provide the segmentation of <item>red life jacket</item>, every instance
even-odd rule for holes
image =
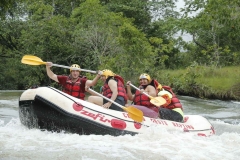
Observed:
[[[70,77],[68,77],[68,80],[67,78],[66,83],[63,89],[63,93],[64,92],[68,94],[73,96],[74,97],[84,100],[85,96],[85,84],[86,80],[82,80],[87,78],[85,77],[79,77],[77,81],[74,83],[72,82]]]
[[[117,83],[118,95],[116,96],[120,96],[124,98],[125,102],[126,105],[127,102],[127,96],[125,88],[122,82],[118,77],[121,77],[119,76],[114,76],[114,79]],[[112,95],[112,92],[108,84],[106,83],[109,81],[106,81],[105,84],[104,84],[102,89],[103,93],[104,96],[110,99]]]
[[[154,105],[150,102],[150,98],[147,96],[143,94],[138,90],[136,90],[135,95],[133,101],[135,105],[139,105],[144,106],[148,108],[153,110],[154,111],[158,113],[159,112],[159,108]],[[156,80],[152,80],[150,84],[148,84],[154,86],[155,90],[156,88],[156,94],[157,92],[158,82]],[[145,89],[147,87],[146,85]],[[139,88],[141,87],[140,85]]]
[[[179,100],[173,92],[171,87],[167,86],[162,86],[162,88],[163,88],[171,93],[172,95],[171,103],[167,106],[164,108],[172,109],[177,108],[181,108],[181,110],[183,110],[182,105]]]
[[[153,79],[150,83],[149,85],[152,85],[156,90],[156,96],[158,93],[158,86],[159,84],[157,80]]]

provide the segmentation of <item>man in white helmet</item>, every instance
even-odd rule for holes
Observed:
[[[132,94],[130,86],[131,81],[128,81],[127,84],[127,95],[129,100],[133,101],[134,104],[137,105],[145,106],[146,107],[157,113],[158,113],[159,109],[159,108],[155,106],[155,105],[150,102],[150,98],[142,93],[143,92],[144,92],[153,97],[156,97],[157,95],[156,87],[153,79],[151,79],[150,75],[146,73],[142,73],[139,77],[139,84],[140,84],[139,88],[142,91],[136,90],[135,94]]]
[[[88,86],[92,86],[96,85],[98,79],[100,78],[101,74],[102,73],[97,74],[95,78],[92,80],[88,80],[87,78],[80,75],[81,69],[79,65],[77,64],[73,64],[71,67],[69,76],[59,75],[54,74],[50,68],[51,68],[52,64],[52,62],[47,62],[46,64],[46,68],[47,74],[51,79],[57,82],[62,85],[63,89],[63,92],[80,99],[84,100],[85,96],[85,87]],[[100,70],[99,72],[101,72]]]

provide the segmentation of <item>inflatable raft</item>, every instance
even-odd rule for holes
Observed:
[[[23,92],[19,99],[19,115],[21,123],[29,128],[37,128],[52,131],[59,132],[63,131],[67,132],[87,135],[91,134],[106,135],[106,134],[116,136],[128,134],[134,135],[137,134],[147,132],[148,127],[153,127],[158,126],[172,131],[173,130],[194,134],[200,136],[210,136],[215,134],[214,128],[206,118],[198,115],[185,115],[183,123],[176,122],[157,118],[150,118],[145,116],[141,123],[136,122],[128,116],[128,112],[123,112],[106,109],[91,103],[76,98],[66,94],[61,91],[51,87],[40,87],[33,89],[29,89]]]

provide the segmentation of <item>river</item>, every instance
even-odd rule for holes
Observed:
[[[210,100],[204,100],[191,97],[179,96],[180,100],[183,105],[185,114],[201,115],[205,117],[211,122],[215,129],[216,135],[209,137],[197,137],[186,133],[172,132],[159,128],[153,128],[149,127],[149,133],[139,134],[134,136],[126,135],[117,137],[106,135],[83,135],[64,133],[55,133],[47,131],[43,131],[36,129],[28,129],[20,123],[18,111],[18,99],[23,91],[0,91],[0,159],[3,160],[29,160],[33,159],[36,160],[40,159],[63,160],[120,160],[124,159],[131,160],[204,160],[217,160],[221,159],[234,160],[240,158],[240,103],[232,101]]]

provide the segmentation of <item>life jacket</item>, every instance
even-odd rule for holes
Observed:
[[[160,85],[158,81],[157,80],[153,79],[151,83],[152,83],[152,85],[156,88],[154,89],[158,90],[158,86]]]
[[[150,83],[149,85],[152,85],[156,90],[156,94],[158,94],[159,90],[158,91],[158,87],[160,84],[157,80],[153,79]]]
[[[123,82],[124,82],[122,78],[123,77],[121,77],[118,75],[117,75],[113,77],[113,81],[114,79],[117,83],[117,85],[118,95],[116,96],[120,96],[124,98],[125,104],[127,103],[127,96],[125,88]],[[106,82],[104,84],[102,89],[103,93],[104,96],[110,99],[112,95],[112,92],[108,84],[108,80],[106,80]]]
[[[164,107],[170,109],[181,108],[179,109],[183,110],[182,105],[179,100],[173,92],[171,87],[167,86],[162,86],[162,88],[170,92],[172,95],[171,103],[167,106]]]
[[[136,90],[135,95],[133,101],[135,105],[139,105],[144,106],[148,108],[153,110],[154,111],[158,113],[159,112],[159,108],[154,105],[150,102],[150,98],[147,96],[143,94],[138,90]],[[156,80],[153,80],[148,84],[151,85],[156,89],[156,93],[157,93],[157,89],[158,83]],[[139,86],[139,88],[141,88],[144,86]],[[143,88],[145,89],[148,85]]]
[[[63,89],[63,93],[64,92],[68,94],[73,96],[74,97],[84,100],[85,96],[85,84],[86,80],[84,81],[82,80],[87,78],[85,77],[79,77],[77,81],[76,82],[72,82],[71,78],[69,76],[66,81],[66,83]]]

